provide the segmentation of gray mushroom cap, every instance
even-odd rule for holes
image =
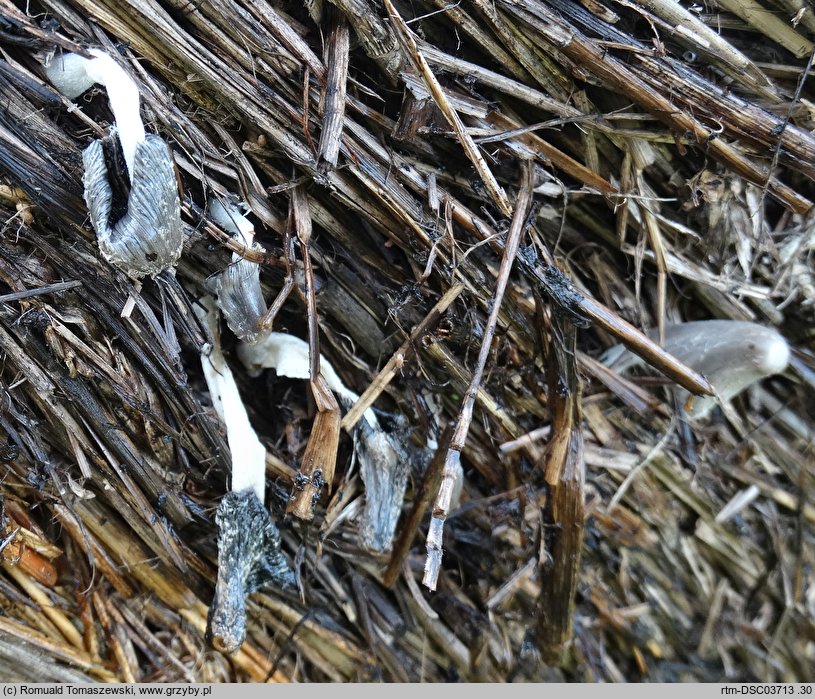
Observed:
[[[358,425],[360,471],[365,487],[365,498],[364,509],[360,522],[360,531],[363,543],[367,548],[380,552],[391,551],[395,531],[401,512],[408,479],[409,464],[406,451],[403,446],[407,438],[407,430],[395,437],[378,428],[374,429],[364,418]]]
[[[233,262],[207,282],[206,286],[215,293],[219,307],[230,329],[243,341],[251,344],[256,342],[269,331],[259,330],[258,324],[266,310],[259,279],[260,268],[258,264],[245,259],[240,259]],[[260,246],[253,246],[255,250],[260,250]]]
[[[218,530],[218,575],[213,603],[210,608],[207,629],[207,639],[218,651],[232,653],[239,649],[246,637],[246,596],[267,585],[275,585],[280,588],[294,587],[295,578],[281,550],[279,531],[270,514],[260,502],[252,489],[237,492],[229,492],[222,499],[216,515]]]
[[[83,151],[85,199],[93,226],[96,231],[100,250],[104,258],[132,278],[153,277],[174,265],[182,251],[183,235],[176,177],[169,148],[159,136],[148,135],[137,145],[126,214],[111,227],[110,218],[113,197],[101,140],[94,141]]]

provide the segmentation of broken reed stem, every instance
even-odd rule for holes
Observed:
[[[68,281],[51,284],[40,287],[12,293],[0,295],[0,303],[6,303],[48,294],[54,294],[69,290],[82,285],[82,282],[78,280]]]
[[[303,455],[299,471],[295,476],[290,499],[285,512],[307,521],[313,519],[313,509],[320,497],[323,487],[330,488],[333,480],[340,434],[340,411],[335,396],[320,373],[310,383],[312,392],[318,411],[315,417],[308,443]]]
[[[424,80],[437,105],[450,124],[463,148],[485,185],[492,199],[504,216],[511,215],[511,207],[507,195],[494,177],[458,115],[447,99],[441,86],[418,48],[411,31],[390,0],[383,0],[401,45]]]
[[[586,316],[599,327],[609,332],[622,342],[627,348],[639,356],[647,363],[684,388],[697,395],[714,395],[714,388],[705,377],[692,370],[629,323],[591,297],[582,297],[579,308]]]
[[[523,164],[522,182],[516,202],[516,207],[508,234],[492,300],[491,310],[484,331],[480,350],[472,378],[462,402],[456,425],[445,460],[441,483],[438,490],[427,538],[427,556],[423,584],[432,590],[436,589],[442,558],[443,527],[448,514],[456,482],[461,473],[460,457],[470,426],[475,401],[489,354],[505,290],[521,238],[525,230],[533,196],[533,164],[526,160]]]
[[[0,617],[0,636],[25,642],[54,657],[60,659],[92,674],[101,682],[117,682],[117,676],[99,663],[90,658],[86,652],[71,647],[50,637],[44,633],[11,619]]]
[[[17,536],[19,528],[0,541],[0,564],[16,567],[18,566],[41,584],[50,587],[56,585],[58,578],[57,570],[53,563],[36,551],[24,544]]]
[[[310,383],[317,410],[311,434],[303,456],[300,470],[295,478],[291,496],[286,511],[304,520],[311,520],[313,516],[313,507],[319,499],[322,488],[327,485],[329,489],[333,480],[340,435],[340,409],[337,400],[320,371],[319,329],[313,271],[309,248],[312,229],[308,200],[305,191],[305,185],[299,185],[291,190],[291,211],[290,222],[293,226],[301,247],[304,268],[306,309],[308,330]]]
[[[464,289],[464,283],[456,283],[443,295],[422,321],[415,326],[410,335],[394,353],[383,368],[344,417],[341,423],[341,427],[348,431],[353,428],[365,412],[375,401],[407,360],[414,354],[414,346],[429,332],[434,328],[448,308]]]
[[[349,29],[347,21],[340,13],[336,12],[325,50],[325,62],[327,69],[327,76],[324,95],[324,117],[318,152],[319,169],[325,170],[336,166],[342,137],[346,97],[346,88],[349,58]]]
[[[62,610],[49,599],[48,595],[35,584],[30,577],[23,572],[18,566],[12,564],[8,561],[4,561],[2,567],[8,576],[13,579],[22,590],[26,592],[31,600],[40,606],[42,612],[54,625],[68,643],[77,649],[83,650],[84,646],[82,636]]]
[[[552,415],[551,435],[541,464],[550,492],[543,518],[545,525],[547,558],[541,562],[541,584],[536,631],[542,658],[547,663],[559,663],[566,645],[571,639],[574,602],[579,573],[584,531],[584,486],[585,470],[579,384],[575,349],[577,332],[572,324],[555,313],[546,314],[540,297],[536,296],[541,340],[546,368],[548,404]]]
[[[588,69],[612,88],[627,96],[671,128],[680,132],[688,132],[694,136],[698,144],[718,160],[746,179],[760,186],[767,182],[769,190],[774,197],[796,213],[804,215],[812,208],[812,202],[791,187],[770,176],[767,169],[746,157],[739,149],[721,138],[715,138],[711,130],[695,117],[675,107],[671,98],[659,93],[641,77],[620,60],[611,56],[606,49],[592,42],[571,27],[559,16],[541,3],[516,0],[502,0],[501,4],[536,30],[545,41],[562,52],[564,56],[575,63]]]
[[[407,518],[401,527],[399,535],[394,544],[388,566],[383,577],[383,583],[387,588],[392,588],[403,569],[403,565],[409,552],[411,544],[434,495],[438,490],[444,468],[446,454],[452,437],[452,429],[448,424],[438,441],[439,446],[424,474],[420,485],[414,496],[414,503]]]

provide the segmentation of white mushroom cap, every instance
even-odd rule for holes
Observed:
[[[687,365],[705,376],[711,383],[721,401],[728,401],[758,380],[785,371],[790,359],[789,344],[777,330],[747,321],[717,320],[683,322],[665,327],[665,349]],[[638,357],[621,346],[615,346],[604,355],[603,362],[608,366],[621,372],[642,363]],[[700,418],[706,416],[716,404],[716,399],[711,397],[695,397],[688,412],[693,417]]]

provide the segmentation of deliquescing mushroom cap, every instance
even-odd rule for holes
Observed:
[[[132,183],[126,213],[114,225],[110,224],[113,197],[101,140],[94,141],[83,152],[84,173],[83,178],[84,196],[102,255],[109,262],[133,278],[156,275],[173,266],[182,252],[184,237],[180,214],[180,205],[172,158],[168,147],[159,136],[149,135],[136,146]]]
[[[247,343],[253,343],[262,337],[265,331],[259,330],[259,323],[266,310],[259,279],[260,269],[259,265],[233,253],[231,264],[208,280],[206,285],[216,296],[218,305],[229,327],[238,338]],[[233,205],[225,206],[219,199],[211,197],[207,205],[207,215],[218,225],[226,231],[232,233],[235,240],[253,250],[262,251],[261,247],[254,243],[254,225]]]
[[[131,186],[125,215],[112,224],[113,195],[102,140],[93,141],[83,152],[84,176],[84,196],[103,257],[132,278],[155,276],[174,265],[181,253],[184,239],[175,169],[169,148],[158,136],[146,135],[139,111],[139,91],[132,79],[112,57],[100,49],[90,49],[91,59],[75,54],[55,56],[45,70],[52,83],[68,97],[74,99],[98,82],[105,87],[115,119],[115,127],[108,138],[118,138],[126,163]]]

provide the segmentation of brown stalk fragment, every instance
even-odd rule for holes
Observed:
[[[535,273],[542,289],[550,299],[558,305],[561,312],[565,313],[576,325],[584,324],[588,320],[614,335],[629,349],[676,383],[697,395],[713,395],[713,387],[706,378],[687,366],[639,330],[594,299],[578,292],[569,278],[554,265],[536,266]]]
[[[294,244],[294,239],[291,233],[290,225],[286,225],[283,234],[283,263],[286,270],[283,285],[277,294],[274,300],[258,322],[258,328],[261,332],[271,330],[278,314],[296,286],[295,274],[296,264],[296,258]]]
[[[443,473],[433,510],[427,537],[427,556],[423,584],[432,590],[436,589],[441,566],[443,527],[456,489],[461,478],[460,456],[466,440],[472,418],[474,405],[489,354],[504,294],[522,235],[525,231],[533,194],[533,164],[528,161],[523,164],[522,182],[499,270],[491,309],[484,332],[478,358],[470,383],[463,399],[450,445],[445,458]]]
[[[190,200],[185,200],[181,206],[181,212],[197,221],[200,228],[220,243],[227,249],[244,259],[260,264],[279,264],[278,260],[266,254],[261,249],[253,249],[237,240],[206,219],[203,210]]]
[[[338,13],[337,12],[326,43],[325,58],[327,73],[324,95],[324,116],[318,151],[318,169],[325,170],[337,165],[337,161],[342,137],[346,97],[346,89],[349,55],[349,33],[348,22]]]
[[[440,484],[446,456],[453,430],[448,426],[442,434],[439,440],[439,446],[424,474],[418,490],[414,497],[414,503],[404,523],[394,544],[391,556],[383,578],[384,586],[393,587],[401,572],[415,535],[434,496],[438,489]]]
[[[579,351],[577,355],[581,370],[591,378],[602,384],[626,405],[637,413],[643,413],[650,410],[657,411],[661,410],[660,402],[643,388],[629,381],[597,360]]]
[[[310,437],[302,458],[299,471],[295,476],[291,496],[286,511],[301,519],[308,520],[313,519],[313,508],[325,486],[330,487],[333,480],[340,432],[340,412],[336,399],[320,373],[311,382],[311,387],[318,411],[315,417]]]
[[[517,135],[517,140],[530,148],[540,158],[549,161],[559,169],[578,180],[604,194],[615,193],[619,190],[615,186],[592,170],[561,151],[536,134],[531,132]],[[519,128],[519,123],[497,111],[489,114],[484,121],[492,126],[505,131],[509,137],[512,131]]]
[[[0,563],[19,567],[43,585],[52,587],[56,584],[58,576],[55,566],[43,556],[24,544],[15,540],[18,529],[0,539]]]
[[[576,333],[573,324],[555,314],[547,318],[540,297],[536,298],[546,370],[548,403],[552,414],[552,430],[541,465],[550,493],[544,514],[548,559],[542,563],[541,584],[536,632],[541,655],[545,662],[558,663],[572,634],[572,621],[576,588],[579,573],[584,530],[584,484],[585,470],[580,395],[575,348]]]
[[[340,434],[340,409],[336,397],[329,387],[320,369],[319,331],[314,280],[309,248],[312,228],[308,201],[303,184],[291,190],[290,209],[290,222],[293,226],[300,244],[304,267],[306,308],[307,314],[311,388],[317,410],[311,434],[303,456],[300,469],[295,477],[292,493],[286,512],[305,520],[311,520],[313,516],[313,507],[319,499],[323,486],[327,485],[330,489],[333,479]]]

